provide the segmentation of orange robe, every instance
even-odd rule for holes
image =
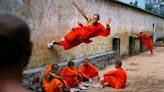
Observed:
[[[62,71],[60,75],[66,82],[70,87],[72,87],[76,84],[74,83],[79,84],[80,83],[78,79],[78,72],[73,69],[72,69],[67,66],[68,67],[65,67]]]
[[[53,78],[50,82],[45,82],[45,84],[44,91],[47,92],[58,92],[64,88],[64,84],[58,79],[57,78]]]
[[[84,77],[84,76],[80,71],[76,69],[72,69],[67,66],[68,67],[65,67],[62,71],[60,75],[66,82],[70,87],[73,87],[75,85],[79,85],[82,81],[80,77]]]
[[[85,67],[84,63],[80,68],[80,71],[84,74],[89,78],[93,78],[97,76],[99,71],[98,69],[91,64],[87,64],[89,65],[86,67]]]
[[[140,41],[146,46],[148,50],[152,50],[153,44],[152,40],[148,34],[146,33],[141,33],[143,34],[139,34],[137,35],[141,37]]]
[[[110,86],[118,89],[120,88],[124,88],[125,86],[127,77],[126,73],[123,68],[119,68],[113,71],[109,72],[108,72],[104,74],[104,81],[109,83]]]
[[[59,45],[62,45],[65,51],[66,50],[71,49],[73,47],[77,46],[82,43],[84,42],[85,43],[89,43],[93,41],[88,39],[90,39],[90,38],[98,36],[103,36],[105,37],[109,35],[110,33],[110,29],[106,29],[101,23],[98,23],[94,26],[84,26],[83,24],[79,23],[78,22],[79,26],[80,27],[73,28],[66,36],[65,34],[64,40],[59,42]]]
[[[65,84],[61,82],[62,81],[56,78],[51,78],[53,79],[49,82],[45,81],[47,80],[45,79],[48,73],[51,69],[52,65],[46,65],[46,69],[43,75],[43,80],[42,85],[45,92],[58,92],[59,90],[64,88]]]
[[[43,74],[42,87],[45,88],[47,83],[46,80],[46,76],[51,69],[52,65],[46,65],[46,69]]]

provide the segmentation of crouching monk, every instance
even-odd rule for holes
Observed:
[[[62,91],[66,92],[69,92],[69,88],[65,81],[59,76],[59,66],[56,64],[51,65],[53,66],[49,65],[48,65],[46,70],[43,76],[43,81],[42,85],[45,92],[64,92]]]
[[[148,33],[144,32],[139,33],[141,34],[136,34],[139,38],[139,40],[147,47],[147,51],[148,49],[151,53],[151,55],[154,55],[153,50],[153,42]]]

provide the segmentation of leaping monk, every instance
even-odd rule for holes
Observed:
[[[95,13],[91,18],[87,16],[83,9],[80,6],[75,0],[71,0],[71,1],[73,4],[84,18],[87,20],[87,25],[83,25],[82,23],[78,23],[79,26],[74,28],[72,28],[72,30],[64,36],[64,38],[60,41],[59,42],[53,41],[48,44],[48,48],[51,49],[54,45],[58,45],[63,46],[64,50],[68,50],[74,47],[80,45],[78,44],[85,43],[87,44],[93,41],[89,39],[97,36],[101,36],[105,37],[109,35],[110,33],[110,25],[111,21],[109,18],[106,23],[106,29],[101,23],[97,22],[99,21],[99,14]]]

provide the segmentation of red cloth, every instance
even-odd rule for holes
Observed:
[[[43,75],[43,80],[42,85],[45,92],[57,92],[64,88],[65,83],[64,85],[61,81],[62,80],[60,80],[56,78],[52,78],[52,80],[48,82],[46,79],[47,75],[48,77],[48,73],[51,69],[52,65],[46,65],[46,69]]]
[[[99,71],[96,67],[91,64],[88,64],[88,65],[86,68],[84,64],[80,67],[80,71],[84,74],[89,78],[93,78],[97,76]]]
[[[126,83],[127,77],[126,73],[123,68],[119,68],[113,71],[109,72],[108,72],[104,74],[104,81],[109,83],[109,85],[115,88],[119,89],[120,88],[124,88]]]
[[[67,66],[68,67],[65,67],[62,71],[60,75],[63,79],[64,80],[65,80],[67,84],[71,87],[74,87],[72,86],[76,85],[80,84],[80,81],[78,75],[78,71],[77,73],[76,69],[72,69]]]
[[[105,37],[109,35],[110,33],[110,29],[106,29],[101,23],[98,23],[94,26],[84,26],[83,24],[79,23],[78,22],[79,27],[73,28],[69,33],[65,35],[64,39],[65,37],[65,40],[58,43],[63,46],[64,50],[67,50],[72,48],[73,47],[77,46],[82,43],[84,43],[82,42],[89,43],[93,41],[89,40],[90,38],[98,36],[103,36]]]
[[[141,37],[140,41],[146,46],[148,50],[152,50],[153,44],[153,42],[148,33],[141,33],[143,34],[139,34],[137,35]]]
[[[82,38],[90,38],[98,36],[104,36],[105,37],[109,35],[110,33],[110,29],[106,29],[101,23],[98,23],[94,26],[87,26],[82,29],[81,28],[80,34]]]
[[[58,79],[57,78],[53,78],[50,82],[45,82],[45,84],[44,91],[47,92],[58,92],[62,90],[64,88],[64,84]]]
[[[92,40],[86,39],[77,39],[71,42],[69,42],[65,40],[58,42],[60,43],[58,44],[63,46],[64,50],[68,50],[74,47],[79,45],[80,44],[84,42],[84,43],[88,43],[92,42]]]
[[[43,88],[46,88],[46,84],[47,84],[46,80],[46,76],[51,69],[52,65],[46,65],[46,69],[43,74],[43,78],[42,83]]]

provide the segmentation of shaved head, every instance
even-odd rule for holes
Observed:
[[[12,14],[6,13],[0,13],[0,73],[4,78],[8,78],[4,76],[7,76],[13,78],[17,76],[18,78],[18,75],[21,79],[21,74],[24,68],[25,68],[29,61],[29,56],[30,58],[32,48],[32,44],[30,40],[30,31],[29,27],[26,23],[25,21],[18,17]],[[10,73],[6,73],[6,71],[10,71]]]
[[[59,65],[57,64],[53,64],[51,70],[59,70]]]
[[[69,61],[68,63],[68,67],[72,68],[73,69],[75,65],[76,64],[72,61]]]
[[[88,58],[84,58],[83,62],[84,64],[88,64],[89,63],[89,59]]]
[[[115,66],[117,68],[121,67],[122,66],[122,62],[120,61],[116,61]]]

